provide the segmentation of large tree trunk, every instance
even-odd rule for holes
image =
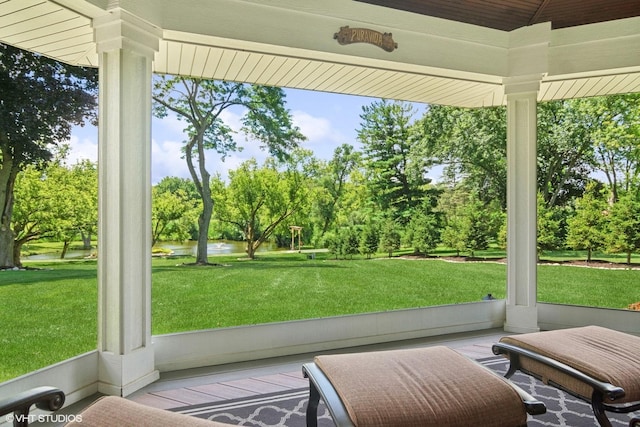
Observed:
[[[3,222],[0,226],[0,268],[11,268],[15,266],[14,259],[14,234],[10,227],[6,226]]]
[[[13,166],[13,162],[11,156],[5,156],[0,159],[0,255],[0,268],[11,268],[19,264],[19,253],[18,256],[18,264],[15,263],[14,244],[15,235],[11,228],[11,222],[13,211],[13,203],[14,197],[13,192],[17,171]]]
[[[84,234],[86,233],[82,232],[81,231],[81,236],[83,243],[83,249],[86,250],[90,250],[91,248],[91,233]]]
[[[208,199],[203,197],[203,211],[198,220],[199,232],[198,236],[196,260],[196,264],[208,264],[208,234],[213,208],[213,202],[210,197]]]

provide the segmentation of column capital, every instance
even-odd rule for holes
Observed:
[[[120,8],[109,9],[108,13],[93,20],[94,36],[98,53],[106,52],[115,50],[124,49],[152,58],[159,49],[159,42],[162,37],[162,30],[125,10]]]
[[[543,75],[541,74],[534,74],[530,75],[513,77],[507,77],[503,78],[503,84],[505,95],[509,96],[509,95],[529,93],[536,93],[539,91]]]

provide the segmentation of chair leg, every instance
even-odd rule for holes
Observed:
[[[307,427],[317,427],[317,414],[320,397],[320,394],[315,385],[311,380],[309,383],[310,391],[308,404],[306,412],[306,423]]]
[[[592,393],[591,404],[592,408],[595,416],[598,422],[601,427],[613,427],[605,412],[603,404],[603,397],[601,393],[595,391]]]

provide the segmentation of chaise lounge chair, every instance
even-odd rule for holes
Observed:
[[[492,371],[447,347],[438,346],[426,348],[334,355],[315,356],[313,363],[303,364],[303,374],[310,379],[310,395],[306,418],[308,427],[317,427],[317,408],[321,397],[338,427],[365,426],[465,426],[477,425],[493,427],[506,427],[523,426],[527,425],[527,414],[543,414],[547,408],[528,394]]]
[[[596,326],[584,327],[524,334],[502,337],[499,343],[493,344],[493,353],[508,356],[511,365],[505,375],[508,379],[518,370],[590,403],[596,418],[602,427],[610,427],[611,423],[605,412],[626,413],[640,410],[640,337]],[[636,419],[631,421],[632,426],[640,426],[640,420]]]
[[[68,422],[65,427],[164,427],[173,427],[177,426],[190,427],[230,427],[231,425],[211,421],[150,407],[115,396],[107,396],[99,398],[87,407],[79,414],[67,417]],[[0,416],[9,416],[0,421],[13,421],[14,427],[27,427],[30,419],[38,420],[38,415],[29,417],[30,408],[34,405],[40,409],[48,411],[58,411],[65,402],[65,394],[60,390],[53,387],[38,387],[0,401]],[[65,417],[54,417],[59,420]]]

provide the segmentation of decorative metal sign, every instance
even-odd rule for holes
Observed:
[[[340,31],[334,34],[334,38],[342,45],[345,45],[353,43],[365,43],[372,44],[379,47],[388,52],[391,52],[399,46],[394,41],[391,33],[382,33],[374,30],[363,28],[351,28],[348,26],[340,27]]]

